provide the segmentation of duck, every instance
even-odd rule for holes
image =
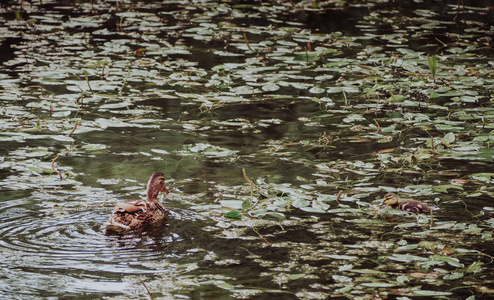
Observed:
[[[414,200],[406,200],[400,201],[397,195],[393,193],[389,193],[384,196],[381,206],[385,205],[393,209],[399,209],[403,211],[415,213],[429,212],[432,210],[437,210],[437,208],[430,206],[420,201]]]
[[[166,194],[170,193],[165,186],[165,177],[163,173],[159,172],[154,172],[147,183],[147,198],[144,200],[129,200],[117,203],[110,217],[107,222],[106,227],[107,231],[128,231],[138,229],[157,222],[165,218],[168,214],[168,212],[158,200],[158,196],[161,191]]]

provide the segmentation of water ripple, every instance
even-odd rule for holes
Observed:
[[[147,271],[156,272],[143,266],[141,262],[160,259],[166,256],[166,248],[175,238],[167,236],[167,227],[155,230],[124,235],[105,235],[104,225],[109,212],[96,209],[92,211],[63,211],[63,209],[57,209],[45,211],[32,211],[20,206],[8,206],[0,211],[0,253],[4,258],[1,264],[6,264],[12,267],[32,268],[36,266],[40,268],[74,268],[89,271],[99,271],[125,273],[142,273]]]

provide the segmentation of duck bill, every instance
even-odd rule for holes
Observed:
[[[384,206],[385,205],[385,201],[384,201],[378,206]]]
[[[163,187],[160,191],[166,194],[169,194],[169,190],[165,187]]]

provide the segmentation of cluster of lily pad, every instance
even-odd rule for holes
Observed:
[[[95,2],[69,5],[42,1],[2,9],[2,38],[9,42],[10,52],[2,60],[0,107],[0,141],[6,145],[0,163],[2,188],[27,191],[42,188],[34,197],[45,214],[61,216],[92,204],[105,204],[110,196],[100,190],[94,200],[79,195],[87,191],[81,185],[103,185],[109,189],[128,184],[123,190],[136,190],[135,179],[114,179],[136,165],[166,166],[178,190],[202,190],[195,195],[171,193],[170,206],[183,204],[213,224],[200,229],[218,240],[236,240],[247,255],[241,258],[203,244],[187,251],[201,257],[200,262],[155,264],[148,262],[145,267],[171,270],[182,285],[166,285],[163,278],[145,281],[151,290],[166,295],[201,290],[244,298],[265,293],[289,293],[301,298],[419,296],[463,296],[492,294],[490,274],[492,267],[493,196],[492,106],[493,72],[491,41],[492,25],[481,18],[490,11],[477,7],[444,6],[441,11],[425,9],[415,2],[407,12],[380,0],[357,3],[350,1],[276,1],[248,4],[178,1],[163,4],[132,2]],[[427,201],[441,208],[433,215],[416,216],[378,207],[385,192],[393,192]],[[341,29],[329,30],[311,19],[329,20],[325,14],[344,13],[351,10]],[[241,269],[263,282],[223,273],[227,266]],[[73,200],[65,194],[73,188],[78,196]],[[136,283],[141,281],[131,274],[125,278]],[[103,172],[108,178],[92,179]],[[275,256],[262,249],[268,245]],[[456,287],[469,286],[471,292]],[[48,230],[50,239],[57,235]]]

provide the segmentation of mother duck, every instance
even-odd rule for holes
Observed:
[[[147,196],[146,200],[129,200],[117,203],[112,214],[107,222],[107,230],[114,231],[127,231],[140,228],[154,223],[163,219],[168,213],[168,212],[159,201],[157,198],[160,192],[169,193],[165,186],[165,178],[163,173],[155,172],[152,175],[147,184]]]

